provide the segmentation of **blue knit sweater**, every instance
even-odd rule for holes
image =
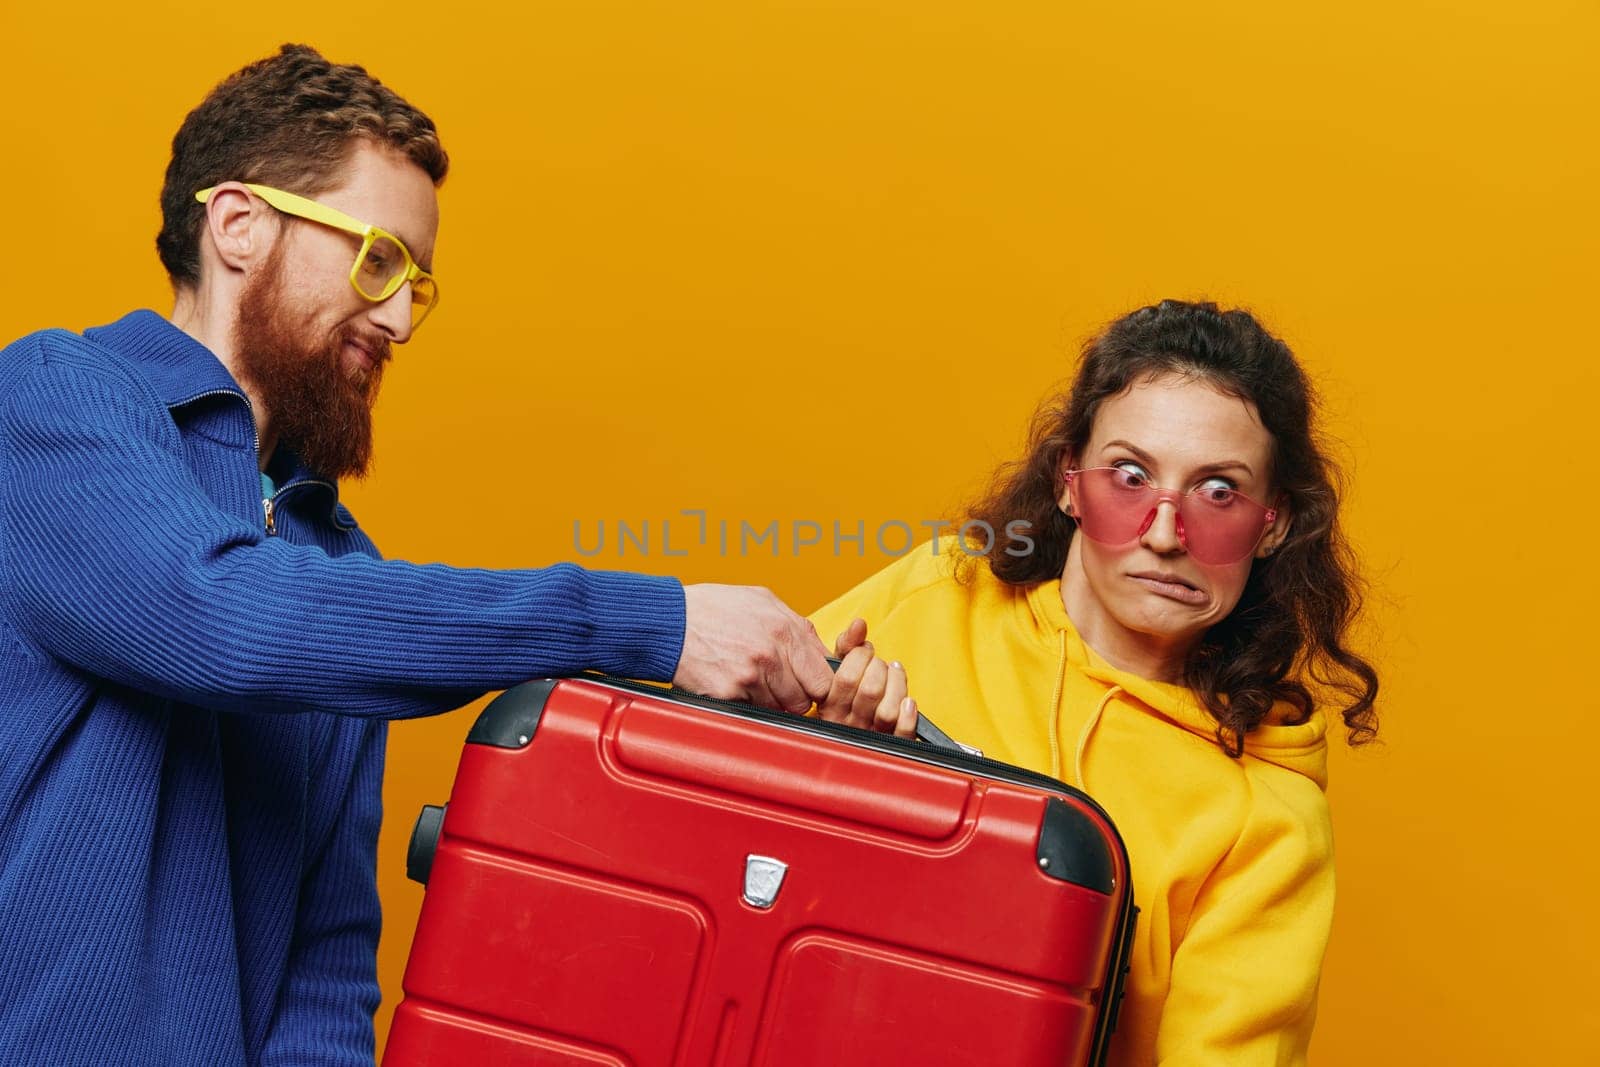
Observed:
[[[682,649],[685,598],[676,581],[560,567],[488,572],[381,559],[327,483],[285,461],[275,466],[274,533],[266,531],[250,403],[212,353],[154,313],[143,311],[82,335],[46,330],[0,350],[0,1065],[372,1064],[379,913],[374,866],[387,719],[436,713],[533,676],[595,668],[654,680],[671,677]]]

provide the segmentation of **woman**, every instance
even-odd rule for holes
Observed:
[[[903,558],[811,617],[847,657],[822,715],[907,734],[917,713],[905,692],[909,675],[929,716],[954,737],[998,759],[1052,775],[1085,790],[1108,810],[1127,843],[1141,917],[1112,1063],[1301,1064],[1309,1041],[1334,898],[1331,827],[1326,800],[1325,708],[1338,710],[1355,745],[1375,736],[1376,674],[1344,641],[1359,604],[1359,582],[1338,526],[1334,472],[1314,437],[1312,393],[1290,350],[1243,311],[1168,301],[1132,312],[1089,343],[1070,393],[1037,416],[1028,456],[1005,469],[971,516],[993,531],[1023,531],[984,546],[948,538]]]

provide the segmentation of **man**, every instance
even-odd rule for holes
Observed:
[[[0,1064],[372,1064],[379,909],[374,875],[386,719],[437,713],[530,677],[596,668],[800,711],[828,693],[830,673],[814,631],[767,592],[561,567],[497,572],[384,561],[337,498],[336,478],[363,472],[371,452],[370,409],[394,346],[408,342],[439,291],[429,271],[438,219],[435,191],[448,166],[431,120],[356,67],[332,65],[310,48],[292,46],[225,79],[181,126],[164,182],[159,252],[177,291],[171,321],[144,310],[82,335],[46,330],[0,351],[0,1042]]]

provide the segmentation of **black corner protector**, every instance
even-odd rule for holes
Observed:
[[[1037,854],[1038,867],[1048,876],[1108,895],[1115,889],[1115,869],[1111,847],[1101,829],[1088,813],[1056,797],[1049,797],[1041,823]]]
[[[414,825],[407,852],[406,871],[408,878],[425,886],[428,880],[440,837],[447,806],[424,805]]]
[[[488,745],[505,748],[522,748],[532,740],[549,697],[559,680],[555,679],[540,679],[522,684],[506,691],[490,703],[479,716],[468,734],[467,743]]]

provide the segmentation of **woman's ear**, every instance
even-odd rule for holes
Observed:
[[[1255,552],[1256,559],[1270,557],[1282,544],[1289,534],[1292,522],[1292,512],[1286,495],[1274,509],[1276,516],[1259,543]]]
[[[1056,475],[1058,509],[1067,516],[1075,518],[1075,513],[1072,497],[1072,486],[1067,472],[1076,468],[1076,456],[1068,455],[1059,463]]]

